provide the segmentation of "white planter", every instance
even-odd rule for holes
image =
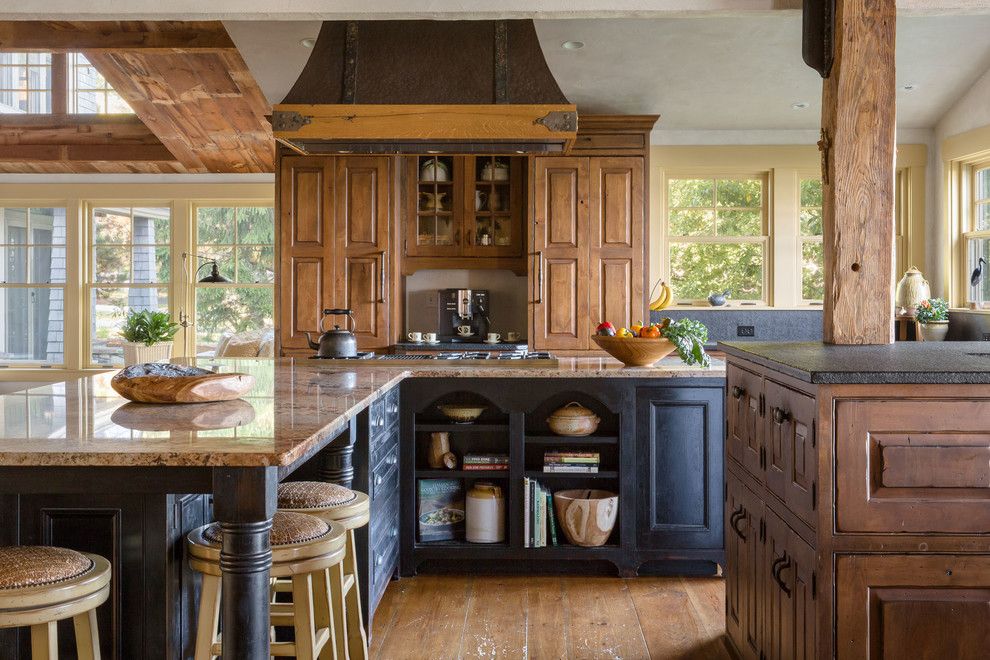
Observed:
[[[948,320],[930,323],[920,323],[919,326],[922,339],[927,342],[944,341],[948,330],[949,324]]]
[[[124,342],[124,366],[154,362],[169,361],[171,354],[172,342],[162,342],[148,346],[140,342]]]

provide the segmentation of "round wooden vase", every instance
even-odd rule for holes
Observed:
[[[444,455],[450,453],[449,434],[445,432],[435,432],[430,434],[431,440],[429,449],[428,460],[427,460],[429,467],[436,469],[445,468]]]
[[[610,536],[617,518],[618,506],[618,494],[603,490],[575,489],[555,492],[553,496],[558,523],[568,542],[574,545],[585,547],[595,547],[604,545]]]

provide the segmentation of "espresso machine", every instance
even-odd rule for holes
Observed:
[[[438,338],[443,342],[455,342],[476,343],[484,340],[490,328],[489,311],[489,292],[485,290],[459,289],[444,289],[438,291]],[[470,328],[470,332],[459,330],[465,327]]]

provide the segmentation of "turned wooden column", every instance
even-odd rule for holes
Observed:
[[[824,80],[822,107],[823,199],[825,293],[824,298],[824,342],[835,344],[884,344],[893,342],[892,250],[893,232],[895,132],[895,0],[835,0],[834,59],[829,77]]]

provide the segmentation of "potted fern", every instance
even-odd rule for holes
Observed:
[[[948,304],[945,300],[938,298],[930,298],[920,302],[917,308],[916,319],[920,324],[920,333],[924,341],[944,341],[948,330]]]
[[[124,363],[128,365],[169,360],[171,353],[172,341],[179,328],[178,324],[172,321],[170,315],[165,312],[147,310],[130,311],[119,334],[124,338]]]

